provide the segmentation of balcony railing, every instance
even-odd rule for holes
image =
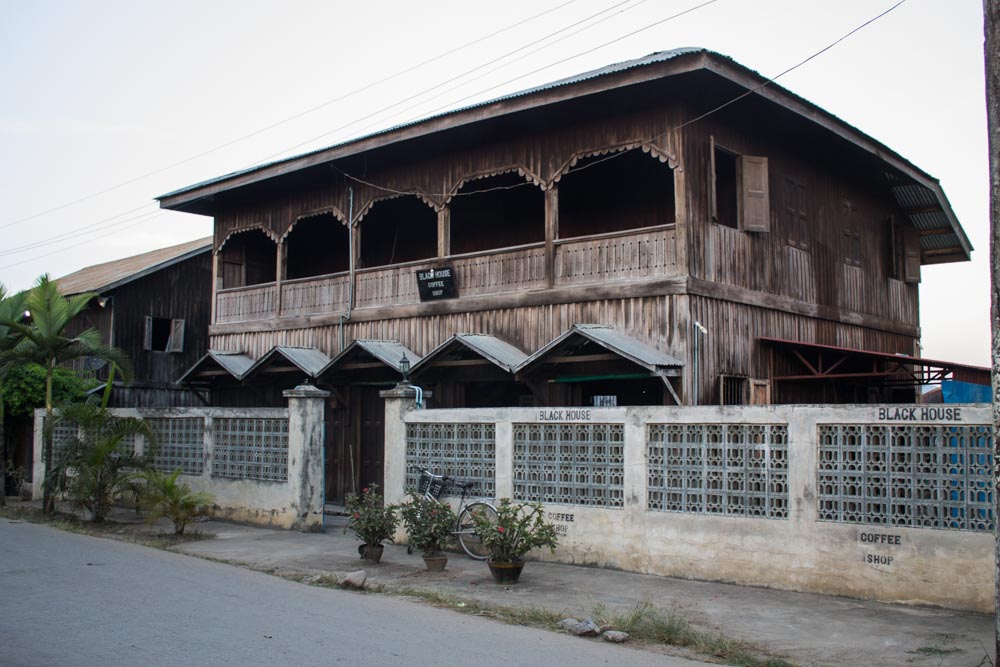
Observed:
[[[459,297],[484,296],[547,288],[544,243],[536,243],[516,247],[423,260],[390,266],[356,270],[355,307],[359,309],[420,303],[415,273],[420,269],[447,265],[453,267]],[[556,241],[552,286],[561,287],[670,276],[676,273],[675,233],[672,225]],[[281,286],[280,313],[275,284],[226,289],[217,294],[216,324],[345,312],[348,304],[349,274],[343,273],[285,281]]]

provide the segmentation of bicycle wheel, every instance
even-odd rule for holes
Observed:
[[[459,545],[471,558],[478,560],[485,560],[488,554],[476,529],[472,516],[472,512],[481,512],[487,515],[494,524],[497,520],[497,510],[487,502],[475,502],[466,506],[460,514],[457,534]]]

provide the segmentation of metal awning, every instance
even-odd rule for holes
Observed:
[[[879,380],[883,383],[901,386],[910,385],[939,384],[944,378],[976,384],[990,385],[990,368],[904,355],[760,336],[759,341],[774,348],[786,351],[804,367],[804,372],[772,377],[772,381]]]
[[[680,360],[657,349],[619,330],[607,325],[591,324],[574,324],[571,328],[533,354],[514,370],[518,376],[531,372],[546,363],[569,363],[573,362],[605,360],[610,357],[605,355],[582,354],[581,350],[589,342],[609,351],[612,356],[621,358],[646,369],[653,375],[678,375],[684,363]]]
[[[276,346],[255,362],[251,368],[247,370],[243,377],[250,378],[265,372],[280,372],[299,371],[311,378],[315,378],[323,367],[329,363],[330,358],[317,348],[306,347]]]
[[[421,361],[413,366],[413,374],[416,375],[431,366],[456,365],[479,359],[484,363],[491,363],[510,374],[529,357],[526,353],[504,340],[492,335],[479,333],[456,333],[425,356]]]
[[[400,372],[400,362],[404,354],[411,363],[411,367],[419,362],[423,358],[396,340],[358,339],[349,344],[344,350],[327,363],[319,371],[317,375],[325,376],[333,372],[359,370],[365,368],[375,368],[388,367],[396,372]]]
[[[219,377],[231,377],[239,382],[254,364],[254,360],[242,352],[236,352],[217,350],[209,350],[176,381],[177,384],[188,384],[200,380],[208,382]]]

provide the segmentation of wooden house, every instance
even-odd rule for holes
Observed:
[[[937,181],[877,140],[723,55],[700,49],[679,49],[625,62],[310,153],[203,182],[159,197],[161,207],[214,217],[211,347],[261,358],[277,346],[308,347],[334,358],[357,341],[391,341],[429,359],[415,368],[414,382],[427,383],[443,406],[496,404],[581,405],[913,400],[915,377],[926,370],[915,354],[919,337],[918,289],[921,265],[969,260],[972,248]],[[342,387],[369,388],[394,378],[375,357],[313,381],[338,388],[331,407],[348,411],[347,421],[378,412],[377,392],[355,393],[356,405]],[[455,334],[488,335],[519,351],[528,366],[505,365]],[[493,399],[456,385],[499,379],[510,384]],[[810,353],[841,349],[852,358],[830,366],[816,368]],[[344,440],[357,469],[363,443]]]
[[[209,237],[185,243],[85,268],[58,279],[59,289],[66,295],[94,292],[98,295],[70,324],[71,332],[93,327],[99,331],[104,342],[123,349],[132,361],[135,373],[134,381],[128,387],[116,382],[111,400],[112,407],[174,407],[204,405],[210,398],[174,382],[207,351],[211,290],[212,243]],[[80,369],[94,371],[99,378],[106,379],[108,368],[85,359],[77,365]]]

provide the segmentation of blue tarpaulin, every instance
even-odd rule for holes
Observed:
[[[988,385],[982,385],[956,381],[946,380],[941,382],[942,400],[945,403],[991,403],[991,398],[992,388]]]

